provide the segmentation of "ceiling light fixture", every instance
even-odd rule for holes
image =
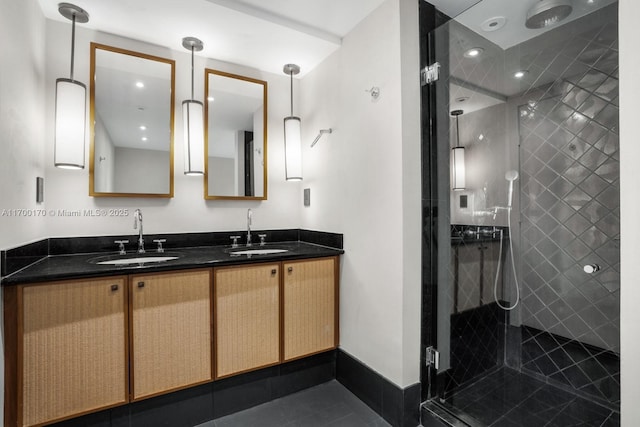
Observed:
[[[452,155],[452,189],[455,191],[460,191],[465,189],[466,174],[465,165],[465,150],[463,146],[460,146],[459,125],[459,116],[463,114],[463,110],[455,110],[450,113],[456,119],[456,146],[452,150],[451,157]]]
[[[515,71],[514,76],[515,78],[520,79],[524,77],[529,72],[526,70],[520,70],[516,72]]]
[[[571,13],[573,9],[571,0],[540,0],[529,9],[526,16],[525,26],[530,29],[536,29],[545,28],[554,25],[568,17]]]
[[[475,58],[481,55],[484,50],[483,48],[477,47],[473,47],[475,48],[468,49],[468,50],[464,52],[464,57],[471,58]]]
[[[60,3],[58,7],[59,13],[72,22],[70,78],[58,78],[56,82],[55,107],[54,165],[59,168],[74,169],[83,169],[85,161],[86,94],[86,85],[74,79],[75,28],[76,22],[85,23],[90,19],[86,11],[72,4],[66,3]]]
[[[182,105],[183,109],[184,143],[184,158],[185,162],[184,171],[185,175],[204,175],[204,122],[203,103],[194,99],[194,52],[203,50],[203,42],[197,38],[191,37],[186,37],[182,39],[182,46],[191,51],[191,99],[183,101]]]
[[[297,75],[300,71],[300,66],[293,64],[286,64],[283,68],[283,72],[290,76],[290,101],[291,109],[290,116],[284,118],[284,133],[285,155],[285,168],[286,180],[291,181],[298,181],[302,180],[302,158],[301,135],[301,122],[300,118],[293,115],[293,75]]]
[[[496,31],[504,27],[507,21],[507,19],[503,16],[496,16],[486,20],[480,25],[483,31],[487,32],[491,32]]]

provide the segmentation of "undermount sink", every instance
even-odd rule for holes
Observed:
[[[181,257],[177,254],[148,253],[150,254],[137,254],[115,255],[102,256],[100,257],[90,259],[89,262],[94,264],[103,265],[123,266],[135,264],[144,264],[165,262],[175,260]]]
[[[229,252],[232,255],[263,255],[281,253],[288,252],[288,249],[278,249],[273,248],[269,249],[253,249],[237,250]]]

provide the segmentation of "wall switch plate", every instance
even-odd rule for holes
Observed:
[[[310,188],[306,188],[305,190],[304,188],[304,206],[310,206]]]
[[[44,178],[42,177],[37,177],[36,180],[36,202],[39,203],[43,203],[44,199]]]
[[[459,196],[460,204],[459,202],[460,206],[461,209],[465,209],[468,208],[468,196],[466,195],[461,195]]]

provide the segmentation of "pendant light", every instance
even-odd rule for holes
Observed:
[[[85,163],[86,85],[74,79],[75,22],[86,23],[90,18],[86,11],[72,4],[66,3],[60,3],[58,7],[59,14],[72,21],[71,54],[70,78],[58,78],[56,82],[55,105],[54,165],[59,168],[74,169],[83,169]]]
[[[184,142],[184,157],[185,161],[184,172],[185,175],[204,175],[204,122],[203,103],[194,99],[194,52],[203,50],[203,42],[197,38],[191,37],[185,37],[182,41],[182,46],[191,51],[191,99],[183,101],[182,105],[183,109]]]
[[[285,153],[285,164],[286,180],[291,181],[298,181],[302,180],[302,158],[301,135],[301,122],[300,118],[293,115],[293,75],[297,75],[300,71],[300,66],[293,64],[286,64],[283,69],[283,73],[290,75],[290,91],[291,111],[290,116],[284,118],[284,131]]]
[[[463,114],[463,110],[453,110],[450,114],[455,117],[456,123],[456,145],[452,150],[451,157],[452,155],[452,189],[455,191],[465,190],[465,150],[463,146],[460,146],[459,127],[459,116]]]

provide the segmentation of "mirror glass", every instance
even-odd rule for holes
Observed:
[[[91,43],[91,85],[90,92],[91,136],[90,165],[90,196],[157,197],[173,197],[173,142],[175,61],[108,46]]]
[[[206,103],[205,107],[206,151],[207,161],[205,167],[205,199],[238,199],[267,200],[267,82],[211,69],[205,69],[205,83]]]

